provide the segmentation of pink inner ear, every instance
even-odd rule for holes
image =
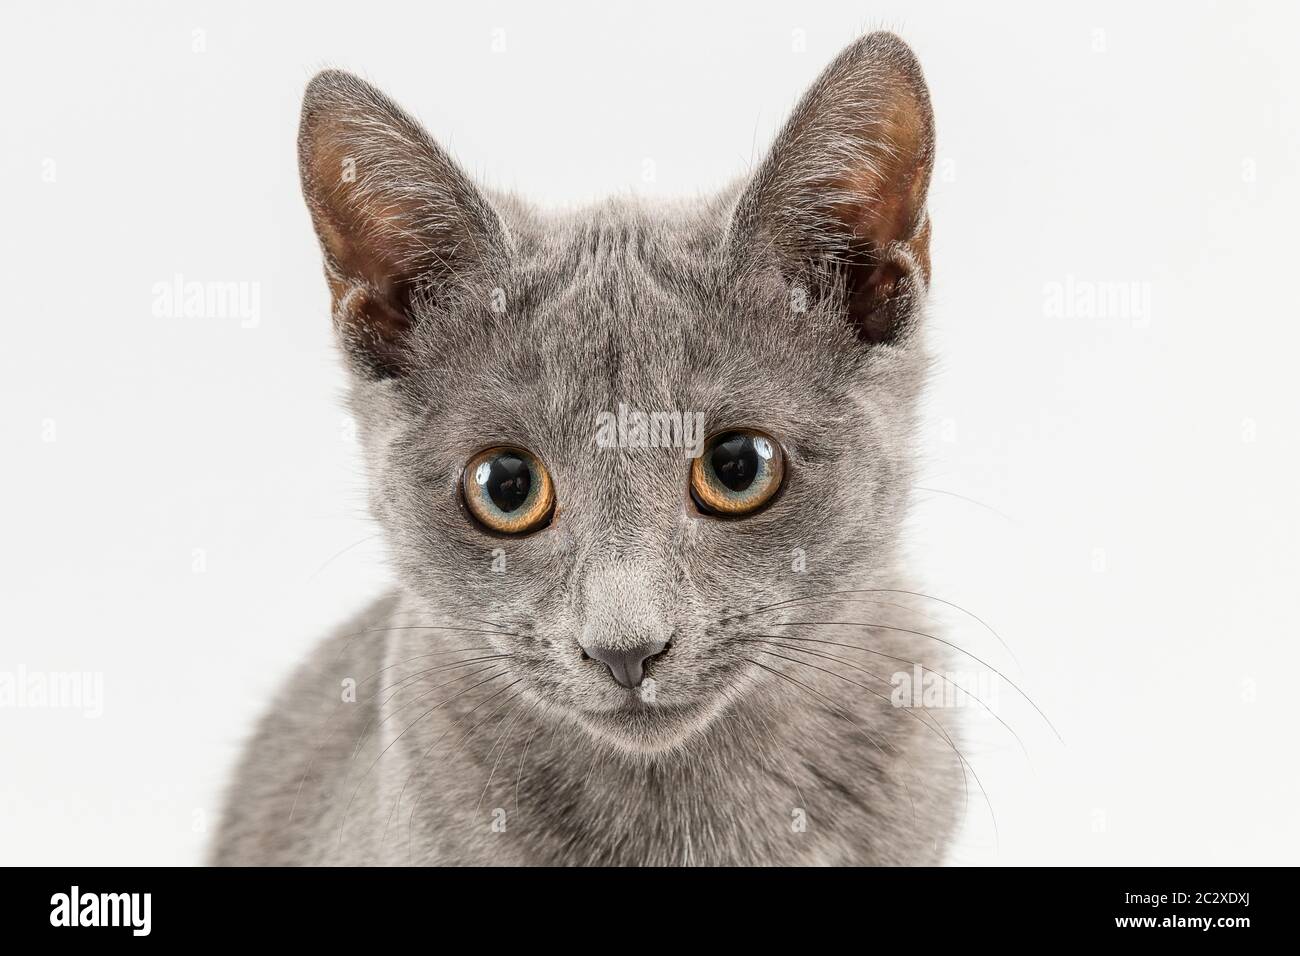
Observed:
[[[869,344],[876,344],[892,341],[901,330],[899,323],[904,316],[900,304],[901,297],[907,286],[907,271],[897,263],[865,261],[846,265],[843,271],[845,287],[845,306],[849,323],[860,340]]]
[[[928,106],[920,101],[907,84],[900,84],[865,129],[858,131],[864,143],[863,160],[858,168],[848,170],[830,185],[839,198],[835,210],[855,243],[865,241],[878,251],[892,243],[913,241],[922,226],[924,206],[932,163],[932,139],[928,123]]]
[[[334,318],[336,329],[346,345],[376,373],[382,376],[399,375],[404,369],[404,341],[411,328],[405,289],[378,290],[365,286],[355,285],[336,299]]]
[[[836,204],[835,213],[842,221],[854,244],[867,243],[877,248],[908,238],[917,211],[913,203],[912,190],[909,183],[884,182],[881,177],[868,169],[847,176],[835,186],[837,192],[855,197]],[[910,178],[905,170],[902,177]]]
[[[846,175],[831,188],[842,199],[833,206],[831,214],[841,223],[847,242],[841,272],[844,283],[848,318],[860,340],[872,344],[893,341],[906,317],[902,298],[914,290],[916,281],[929,281],[929,222],[924,220],[924,201],[928,164],[918,162],[909,149],[897,149],[878,169],[862,169]],[[920,279],[912,277],[912,272],[920,272]]]

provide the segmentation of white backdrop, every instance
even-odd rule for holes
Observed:
[[[1298,670],[1297,354],[1300,326],[1294,259],[1300,126],[1294,4],[1092,3],[1067,12],[1042,4],[800,3],[590,5],[313,3],[294,16],[268,4],[6,4],[0,19],[3,317],[0,502],[0,673],[91,673],[84,700],[60,708],[0,705],[0,863],[190,863],[199,861],[238,742],[295,660],[387,580],[341,395],[316,244],[298,192],[293,144],[301,89],[315,69],[330,64],[361,72],[410,109],[482,180],[546,203],[575,203],[619,192],[650,196],[706,193],[752,165],[804,87],[861,30],[887,25],[912,44],[926,68],[938,119],[932,341],[939,360],[929,400],[912,547],[926,590],[975,611],[1009,642],[1019,667],[978,624],[948,613],[958,639],[1022,686],[1060,729],[1064,745],[1002,684],[998,710],[1023,736],[1029,761],[1005,733],[981,735],[971,752],[998,822],[975,790],[957,862],[1297,863],[1300,805],[1291,681]],[[166,293],[176,282],[233,283],[236,299],[191,313]]]

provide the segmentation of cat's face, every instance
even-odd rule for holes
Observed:
[[[763,167],[744,188],[698,209],[650,209],[623,202],[565,215],[541,215],[510,199],[490,202],[412,122],[374,91],[344,74],[324,74],[309,89],[301,138],[305,189],[323,245],[371,475],[373,508],[386,529],[405,586],[427,604],[431,623],[467,626],[452,646],[489,643],[538,702],[568,714],[604,741],[647,754],[681,745],[751,687],[753,643],[770,606],[858,586],[890,561],[908,475],[908,434],[923,362],[915,332],[928,269],[923,198],[932,153],[928,102],[914,62],[899,41],[877,34],[846,50],[804,100]]]

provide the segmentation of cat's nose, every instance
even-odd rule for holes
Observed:
[[[599,661],[606,666],[616,681],[621,685],[628,688],[638,687],[644,680],[644,665],[646,661],[663,653],[668,648],[668,641],[651,641],[629,648],[610,648],[597,645],[582,648],[584,655]]]

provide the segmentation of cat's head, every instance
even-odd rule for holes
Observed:
[[[619,201],[575,212],[545,213],[477,188],[422,128],[376,90],[346,73],[323,72],[308,89],[299,140],[304,190],[320,240],[371,479],[372,507],[388,535],[402,583],[428,610],[430,624],[457,624],[488,633],[429,632],[513,655],[503,665],[532,696],[626,750],[649,753],[673,749],[750,689],[756,653],[747,641],[771,606],[864,585],[889,571],[909,477],[910,433],[924,362],[918,334],[929,270],[926,192],[933,162],[933,121],[917,60],[898,38],[877,32],[842,52],[809,90],[754,175],[712,202],[669,207]]]

